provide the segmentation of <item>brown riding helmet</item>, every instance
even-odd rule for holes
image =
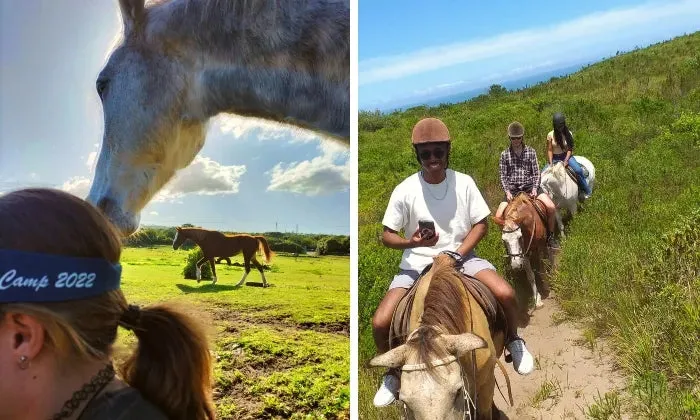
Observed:
[[[522,124],[516,121],[509,124],[507,131],[508,131],[508,136],[511,137],[523,137],[524,135],[524,128]]]
[[[434,118],[426,118],[419,121],[414,127],[412,133],[412,144],[415,145],[424,143],[439,142],[445,142],[450,143],[451,141],[448,128],[441,120]]]

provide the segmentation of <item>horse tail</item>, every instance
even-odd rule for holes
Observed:
[[[272,252],[265,237],[261,236],[255,236],[259,244],[259,247],[260,251],[264,253],[265,257],[265,263],[269,263],[271,259],[273,253]]]

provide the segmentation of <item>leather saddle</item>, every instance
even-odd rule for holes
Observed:
[[[427,275],[433,264],[429,264],[423,271],[417,280],[398,304],[394,311],[390,328],[390,336],[389,340],[390,348],[394,348],[404,343],[406,338],[411,332],[411,325],[419,325],[419,318],[423,311],[423,303],[432,278]],[[486,286],[473,277],[462,274],[462,283],[466,292],[472,296],[483,310],[487,318],[491,335],[493,336],[498,332],[506,333],[508,328],[507,321],[503,308]],[[412,309],[416,309],[416,313],[412,313]]]

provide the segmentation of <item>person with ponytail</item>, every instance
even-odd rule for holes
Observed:
[[[121,268],[119,263],[121,248],[118,232],[96,208],[81,199],[61,191],[49,189],[24,189],[0,196],[0,419],[42,420],[75,419],[85,420],[100,419],[158,419],[206,420],[216,418],[211,393],[212,379],[210,354],[205,330],[195,319],[168,304],[159,304],[143,307],[128,304],[120,288]],[[133,332],[138,340],[137,347],[124,363],[115,368],[111,359],[119,325]]]
[[[590,198],[591,190],[585,178],[582,168],[573,156],[574,146],[574,140],[571,131],[567,128],[565,116],[561,113],[555,113],[553,117],[553,130],[548,133],[547,138],[547,150],[548,164],[551,165],[559,161],[563,162],[565,166],[570,166],[576,174],[578,179],[578,183],[585,193],[584,198],[586,199]]]

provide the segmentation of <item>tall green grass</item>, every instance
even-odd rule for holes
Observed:
[[[508,94],[484,95],[459,104],[415,108],[386,115],[360,113],[359,153],[359,266],[360,366],[375,354],[371,333],[371,317],[397,268],[401,252],[384,248],[379,241],[382,216],[394,185],[418,169],[409,141],[412,126],[423,116],[441,117],[449,127],[454,141],[449,166],[473,177],[493,211],[502,197],[498,179],[499,152],[507,147],[506,126],[515,119],[525,124],[525,142],[536,148],[541,167],[546,160],[545,136],[551,128],[551,114],[564,111],[576,140],[576,154],[589,158],[596,167],[596,186],[593,197],[569,224],[567,240],[563,241],[559,269],[550,281],[568,315],[587,322],[594,334],[612,339],[618,364],[629,374],[633,413],[644,418],[700,418],[700,300],[698,296],[700,179],[700,32],[599,62],[569,76]],[[364,418],[384,418],[390,412],[374,410],[370,402],[380,373],[363,367],[360,373],[360,412]],[[503,248],[495,224],[476,250],[504,273]]]

